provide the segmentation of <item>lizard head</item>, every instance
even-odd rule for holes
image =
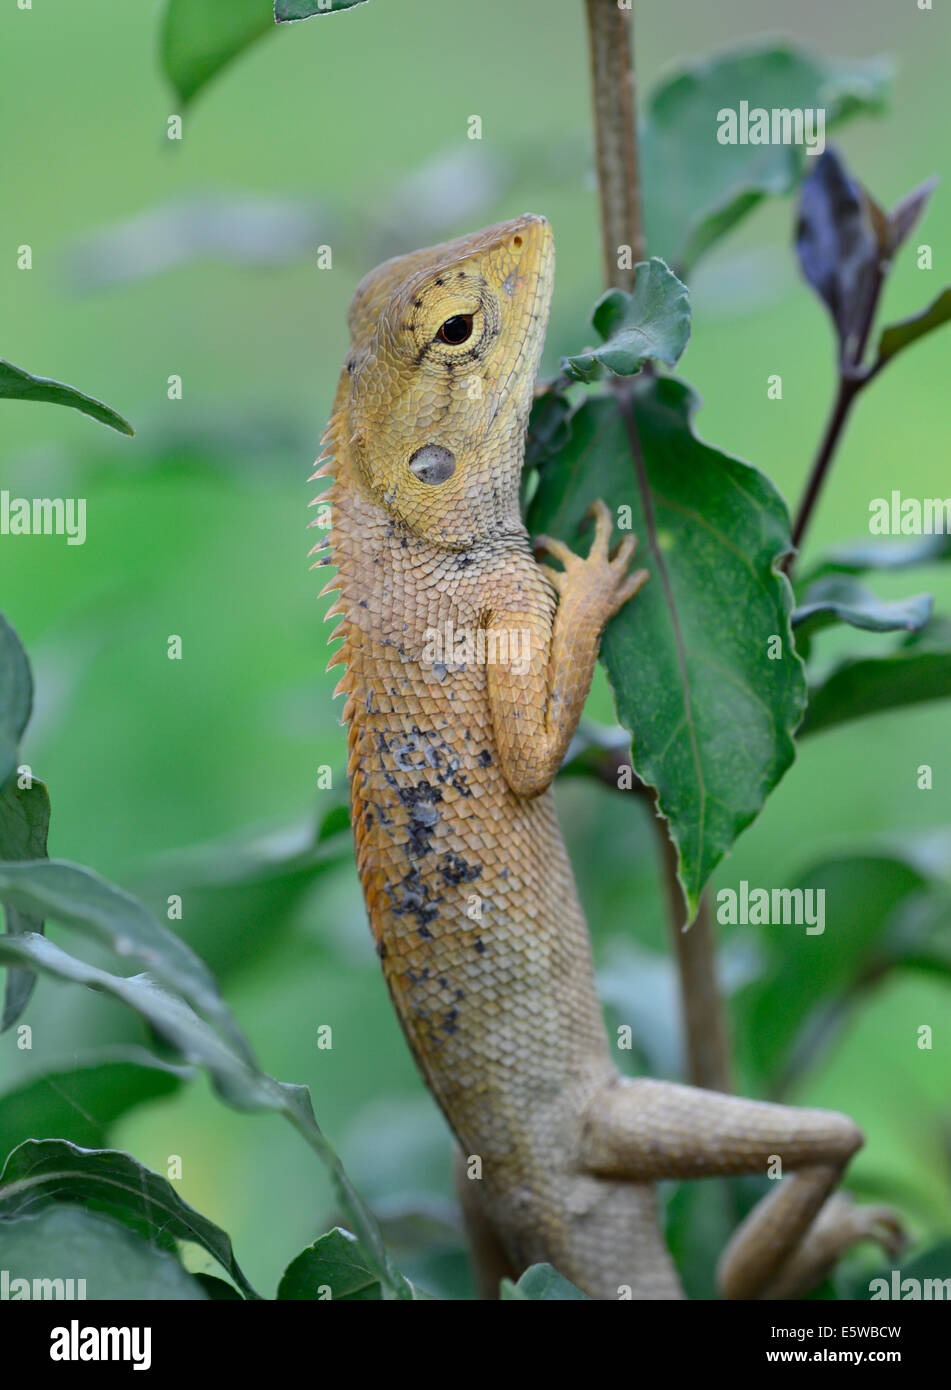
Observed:
[[[351,456],[363,485],[392,516],[429,541],[452,548],[522,532],[518,500],[524,438],[547,321],[552,288],[554,253],[550,226],[544,218],[527,215],[441,245],[388,261],[369,274],[358,287],[349,310],[351,345],[341,382]]]

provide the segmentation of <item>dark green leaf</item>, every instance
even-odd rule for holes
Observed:
[[[882,256],[863,189],[850,175],[836,152],[830,148],[820,157],[812,173],[803,181],[796,241],[800,265],[807,280],[825,302],[835,324],[844,358],[853,361],[871,310]]]
[[[0,785],[4,784],[17,765],[19,743],[30,717],[33,695],[32,675],[27,657],[15,630],[0,614]]]
[[[890,1300],[939,1301],[946,1302],[951,1299],[951,1240],[945,1240],[913,1256],[905,1255],[897,1269],[894,1261],[887,1267],[862,1272],[844,1271],[835,1276],[840,1298],[873,1300],[874,1295]],[[917,1288],[912,1284],[902,1285],[907,1280],[917,1281]]]
[[[951,623],[932,621],[923,633],[905,642],[884,656],[848,658],[841,663],[817,686],[811,690],[806,715],[799,732],[800,736],[817,732],[843,722],[894,709],[951,696]]]
[[[128,436],[134,436],[134,431],[130,424],[116,412],[101,402],[65,384],[49,379],[36,376],[0,358],[0,398],[47,402],[71,407]]]
[[[800,646],[802,637],[809,638],[816,632],[837,622],[843,622],[860,629],[879,632],[900,630],[920,631],[931,618],[933,601],[930,595],[922,594],[899,600],[888,601],[880,599],[855,580],[845,576],[830,576],[817,581],[806,591],[791,618]]]
[[[56,860],[41,860],[19,863],[0,862],[0,901],[38,920],[49,918],[109,945],[119,956],[139,960],[158,978],[181,993],[228,1032],[237,1048],[247,1047],[222,999],[212,974],[188,946],[149,914],[138,901],[82,866]]]
[[[946,287],[929,307],[917,314],[885,328],[880,337],[876,367],[883,366],[904,348],[951,320],[951,287]]]
[[[0,1176],[0,1217],[7,1218],[34,1211],[51,1203],[74,1203],[109,1216],[152,1241],[185,1240],[199,1245],[215,1258],[250,1299],[258,1297],[238,1266],[228,1235],[182,1200],[168,1181],[118,1150],[84,1150],[64,1140],[27,1140],[8,1156]]]
[[[82,1295],[86,1300],[145,1301],[201,1300],[206,1296],[199,1282],[187,1273],[174,1255],[150,1243],[108,1217],[73,1205],[53,1204],[13,1219],[0,1219],[0,1259],[14,1298],[26,1291],[12,1281],[22,1279],[29,1281],[29,1298],[65,1297],[69,1289],[66,1280],[73,1280],[73,1297],[79,1297],[79,1280],[86,1281]],[[50,1280],[64,1280],[62,1291]],[[33,1280],[42,1281],[35,1290]]]
[[[197,1273],[192,1276],[199,1284],[209,1299],[215,1301],[243,1301],[242,1296],[234,1286],[226,1281],[214,1276],[204,1273]]]
[[[601,654],[615,693],[619,721],[633,733],[635,771],[656,789],[679,853],[680,873],[691,917],[710,872],[758,811],[795,756],[791,732],[801,716],[804,699],[803,671],[788,629],[792,590],[776,567],[789,548],[788,513],[771,483],[754,468],[699,441],[690,425],[695,399],[683,382],[665,378],[640,382],[632,398],[644,466],[634,464],[631,439],[614,399],[589,400],[575,415],[569,448],[544,468],[529,517],[530,530],[555,534],[578,547],[581,522],[594,497],[602,496],[612,509],[629,508],[633,533],[641,540],[639,560],[651,573],[651,582],[607,625]]]
[[[525,468],[537,467],[565,447],[570,436],[570,424],[571,406],[567,398],[556,389],[548,389],[536,398],[532,407],[526,438]]]
[[[143,1048],[118,1045],[80,1057],[68,1068],[49,1067],[44,1073],[32,1075],[16,1087],[0,1094],[0,1160],[27,1138],[62,1138],[87,1148],[106,1147],[109,1130],[114,1121],[140,1104],[170,1095],[191,1072],[160,1061]]]
[[[28,785],[21,787],[19,783],[22,779],[14,773],[0,792],[0,860],[38,859],[46,856],[50,811],[48,791],[44,783],[31,778]],[[31,995],[36,977],[29,972],[10,969],[7,974],[0,1020],[0,1033],[14,1025],[22,1014]],[[13,935],[29,932],[43,932],[43,920],[8,904],[3,913],[6,932]]]
[[[305,19],[313,16],[342,11],[366,2],[366,0],[274,0],[274,15],[276,22],[281,23]]]
[[[825,110],[827,131],[858,114],[882,112],[886,104],[891,73],[881,62],[851,63],[823,58],[786,45],[772,44],[739,52],[726,52],[704,60],[665,80],[653,93],[641,125],[641,158],[648,245],[676,268],[687,268],[766,196],[791,192],[805,167],[813,163],[800,144],[723,144],[718,141],[721,110],[739,111],[741,101],[748,102],[748,109]]]
[[[538,1264],[530,1266],[515,1283],[506,1278],[501,1281],[500,1297],[503,1300],[555,1301],[587,1301],[588,1296],[561,1275],[550,1264]]]
[[[335,1301],[372,1301],[381,1299],[381,1285],[370,1268],[358,1241],[349,1231],[337,1227],[321,1237],[299,1254],[286,1269],[278,1287],[277,1296],[278,1300],[308,1300],[331,1299]]]
[[[609,290],[598,302],[592,316],[594,327],[604,341],[602,345],[566,359],[563,366],[567,374],[581,381],[592,381],[603,375],[606,368],[619,377],[637,374],[647,360],[659,360],[672,367],[676,364],[685,349],[690,334],[690,306],[686,288],[660,259],[637,264],[635,287],[630,295],[619,289]]]
[[[0,962],[26,966],[56,979],[83,984],[106,993],[132,1008],[185,1059],[207,1068],[217,1092],[238,1110],[269,1110],[285,1115],[329,1169],[339,1205],[355,1228],[387,1297],[412,1298],[412,1287],[391,1265],[375,1219],[354,1189],[337,1156],[316,1123],[307,1087],[277,1081],[253,1065],[247,1045],[237,1048],[230,1035],[238,1030],[233,1023],[227,1038],[223,1038],[181,999],[165,992],[145,976],[127,978],[114,975],[74,958],[40,935],[29,935],[17,938],[0,936]]]

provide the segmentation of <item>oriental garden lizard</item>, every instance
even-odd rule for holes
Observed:
[[[646,571],[628,572],[635,543],[629,536],[611,553],[612,518],[603,501],[593,504],[593,542],[585,559],[554,539],[535,540],[562,568],[537,564],[520,514],[519,490],[525,435],[552,292],[554,242],[546,219],[530,215],[386,262],[361,281],[349,309],[350,345],[315,477],[330,477],[331,527],[322,563],[338,567],[323,592],[340,591],[327,616],[340,616],[342,681],[357,864],[378,955],[408,1044],[466,1159],[463,1206],[484,1273],[548,1262],[593,1298],[678,1298],[682,1289],[658,1226],[655,1181],[763,1172],[778,1156],[787,1175],[742,1224],[719,1263],[720,1287],[729,1298],[786,1297],[811,1286],[857,1240],[874,1237],[893,1249],[901,1234],[892,1212],[830,1196],[862,1136],[853,1121],[837,1113],[757,1102],[652,1079],[622,1079],[611,1058],[596,990],[588,934],[549,789],[583,711],[604,625],[642,587]]]

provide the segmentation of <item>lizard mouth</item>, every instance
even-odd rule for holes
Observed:
[[[553,285],[554,247],[550,226],[546,218],[533,214],[527,214],[492,230],[497,234],[493,239],[500,255],[506,255],[506,264],[513,251],[518,251],[518,264],[500,280],[501,295],[514,302],[517,296],[525,295],[525,328],[521,339],[513,348],[507,371],[498,386],[495,401],[487,422],[487,431],[511,394],[515,385],[524,386],[527,400],[531,398],[543,346]]]

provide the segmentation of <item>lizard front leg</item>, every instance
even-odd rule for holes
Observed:
[[[548,597],[537,592],[528,595],[518,582],[486,615],[485,626],[523,635],[530,648],[524,660],[489,664],[488,689],[494,731],[503,772],[514,793],[532,797],[547,789],[556,774],[575,731],[589,690],[604,624],[647,582],[648,571],[627,572],[637,542],[633,536],[625,537],[613,555],[608,553],[613,520],[605,502],[598,500],[591,508],[596,528],[589,556],[583,560],[561,542],[548,537],[537,537],[536,545],[565,566],[559,573],[545,566],[541,571],[557,592],[558,603],[552,620]]]

